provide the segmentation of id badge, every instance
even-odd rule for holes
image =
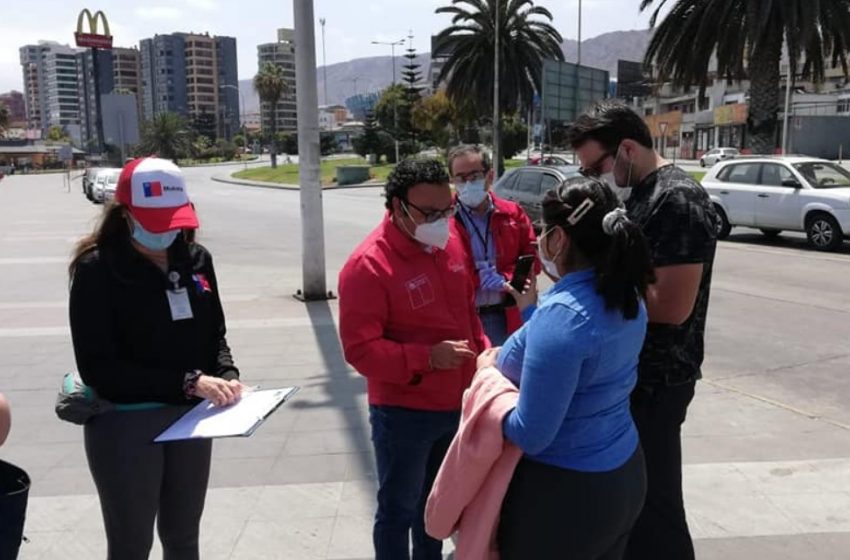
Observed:
[[[190,301],[188,295],[187,289],[183,288],[173,290],[167,290],[166,293],[168,300],[173,321],[187,320],[193,318],[193,315]]]

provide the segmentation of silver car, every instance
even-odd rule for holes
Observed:
[[[111,199],[110,197],[110,191],[113,198],[121,168],[103,168],[98,171],[91,188],[92,194],[92,201],[96,203],[104,203]]]
[[[700,167],[709,167],[713,166],[720,161],[723,161],[739,157],[740,153],[736,148],[715,148],[704,154],[700,159]]]
[[[559,186],[568,178],[580,175],[579,171],[580,167],[575,165],[567,166],[544,166],[532,165],[508,170],[496,183],[493,190],[500,197],[518,203],[526,212],[534,223],[541,218],[543,197],[550,190]]]

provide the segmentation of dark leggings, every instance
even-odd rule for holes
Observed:
[[[112,412],[96,416],[85,425],[85,447],[89,465],[100,499],[108,546],[107,560],[147,560],[153,541],[153,527],[156,520],[165,560],[197,560],[199,556],[199,528],[208,481],[211,453],[211,440],[195,440],[156,444],[151,441],[185,411],[187,407],[170,407],[150,410]]]
[[[502,560],[619,560],[623,555],[630,531],[642,507],[646,491],[645,465],[642,452],[639,446],[633,456],[620,468],[609,472],[581,472],[542,464],[524,458],[516,469],[503,505],[498,536],[499,549]]]

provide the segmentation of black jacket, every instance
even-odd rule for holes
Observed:
[[[207,250],[197,244],[187,244],[180,235],[169,250],[170,271],[179,272],[179,286],[187,289],[193,312],[193,319],[173,321],[166,293],[172,285],[165,273],[135,250],[127,240],[91,252],[81,258],[72,279],[70,299],[70,325],[78,370],[85,383],[96,390],[99,396],[116,403],[156,402],[189,404],[182,391],[185,373],[196,370],[227,379],[236,379],[239,375],[225,337],[226,327],[211,257]]]

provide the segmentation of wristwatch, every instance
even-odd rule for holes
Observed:
[[[195,370],[186,373],[184,376],[183,387],[183,392],[186,399],[190,399],[194,398],[197,385],[199,379],[202,374],[201,370]]]

